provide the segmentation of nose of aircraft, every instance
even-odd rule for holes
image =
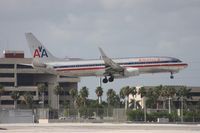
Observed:
[[[188,64],[186,63],[184,63],[182,64],[183,68],[187,68],[188,66]]]

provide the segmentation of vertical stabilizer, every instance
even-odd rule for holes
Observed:
[[[26,39],[30,49],[31,54],[34,60],[38,60],[44,62],[52,61],[56,59],[56,57],[55,57],[42,45],[40,41],[38,41],[36,37],[31,33],[25,33]]]

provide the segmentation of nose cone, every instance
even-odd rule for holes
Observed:
[[[184,65],[184,68],[187,68],[188,66],[188,64],[186,62]]]
[[[189,64],[185,63],[180,64],[182,65],[183,69],[187,68],[189,66],[187,65]]]

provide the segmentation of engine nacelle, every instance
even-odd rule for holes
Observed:
[[[124,72],[124,75],[128,77],[131,76],[138,76],[139,75],[139,71],[138,68],[126,68]]]

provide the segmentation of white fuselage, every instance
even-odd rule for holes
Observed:
[[[100,47],[99,49],[102,59],[86,60],[65,60],[59,59],[52,55],[41,43],[32,33],[25,33],[26,39],[33,57],[33,61],[31,65],[32,66],[39,69],[43,70],[44,72],[56,75],[69,76],[74,76],[78,77],[87,76],[104,76],[103,82],[105,83],[109,82],[113,82],[115,78],[124,78],[132,76],[137,76],[141,74],[150,73],[158,73],[167,72],[171,73],[170,79],[171,78],[173,78],[173,73],[176,73],[188,66],[186,65],[188,64],[184,63],[178,59],[170,57],[146,57],[130,58],[126,58],[112,59],[107,56],[104,51]]]
[[[182,62],[178,59],[170,57],[139,57],[137,58],[130,58],[112,59],[112,60],[121,66],[127,68],[133,68],[138,70],[139,74],[152,73],[159,73],[166,72],[175,73],[180,72],[178,71],[187,67],[187,64]],[[96,59],[92,60],[79,60],[74,61],[68,60],[70,61],[58,61],[46,63],[49,66],[55,70],[59,72],[66,73],[66,75],[71,76],[105,76],[105,71],[106,67],[103,60],[99,59]],[[114,74],[115,77],[130,77],[128,76],[123,76],[120,74]]]

